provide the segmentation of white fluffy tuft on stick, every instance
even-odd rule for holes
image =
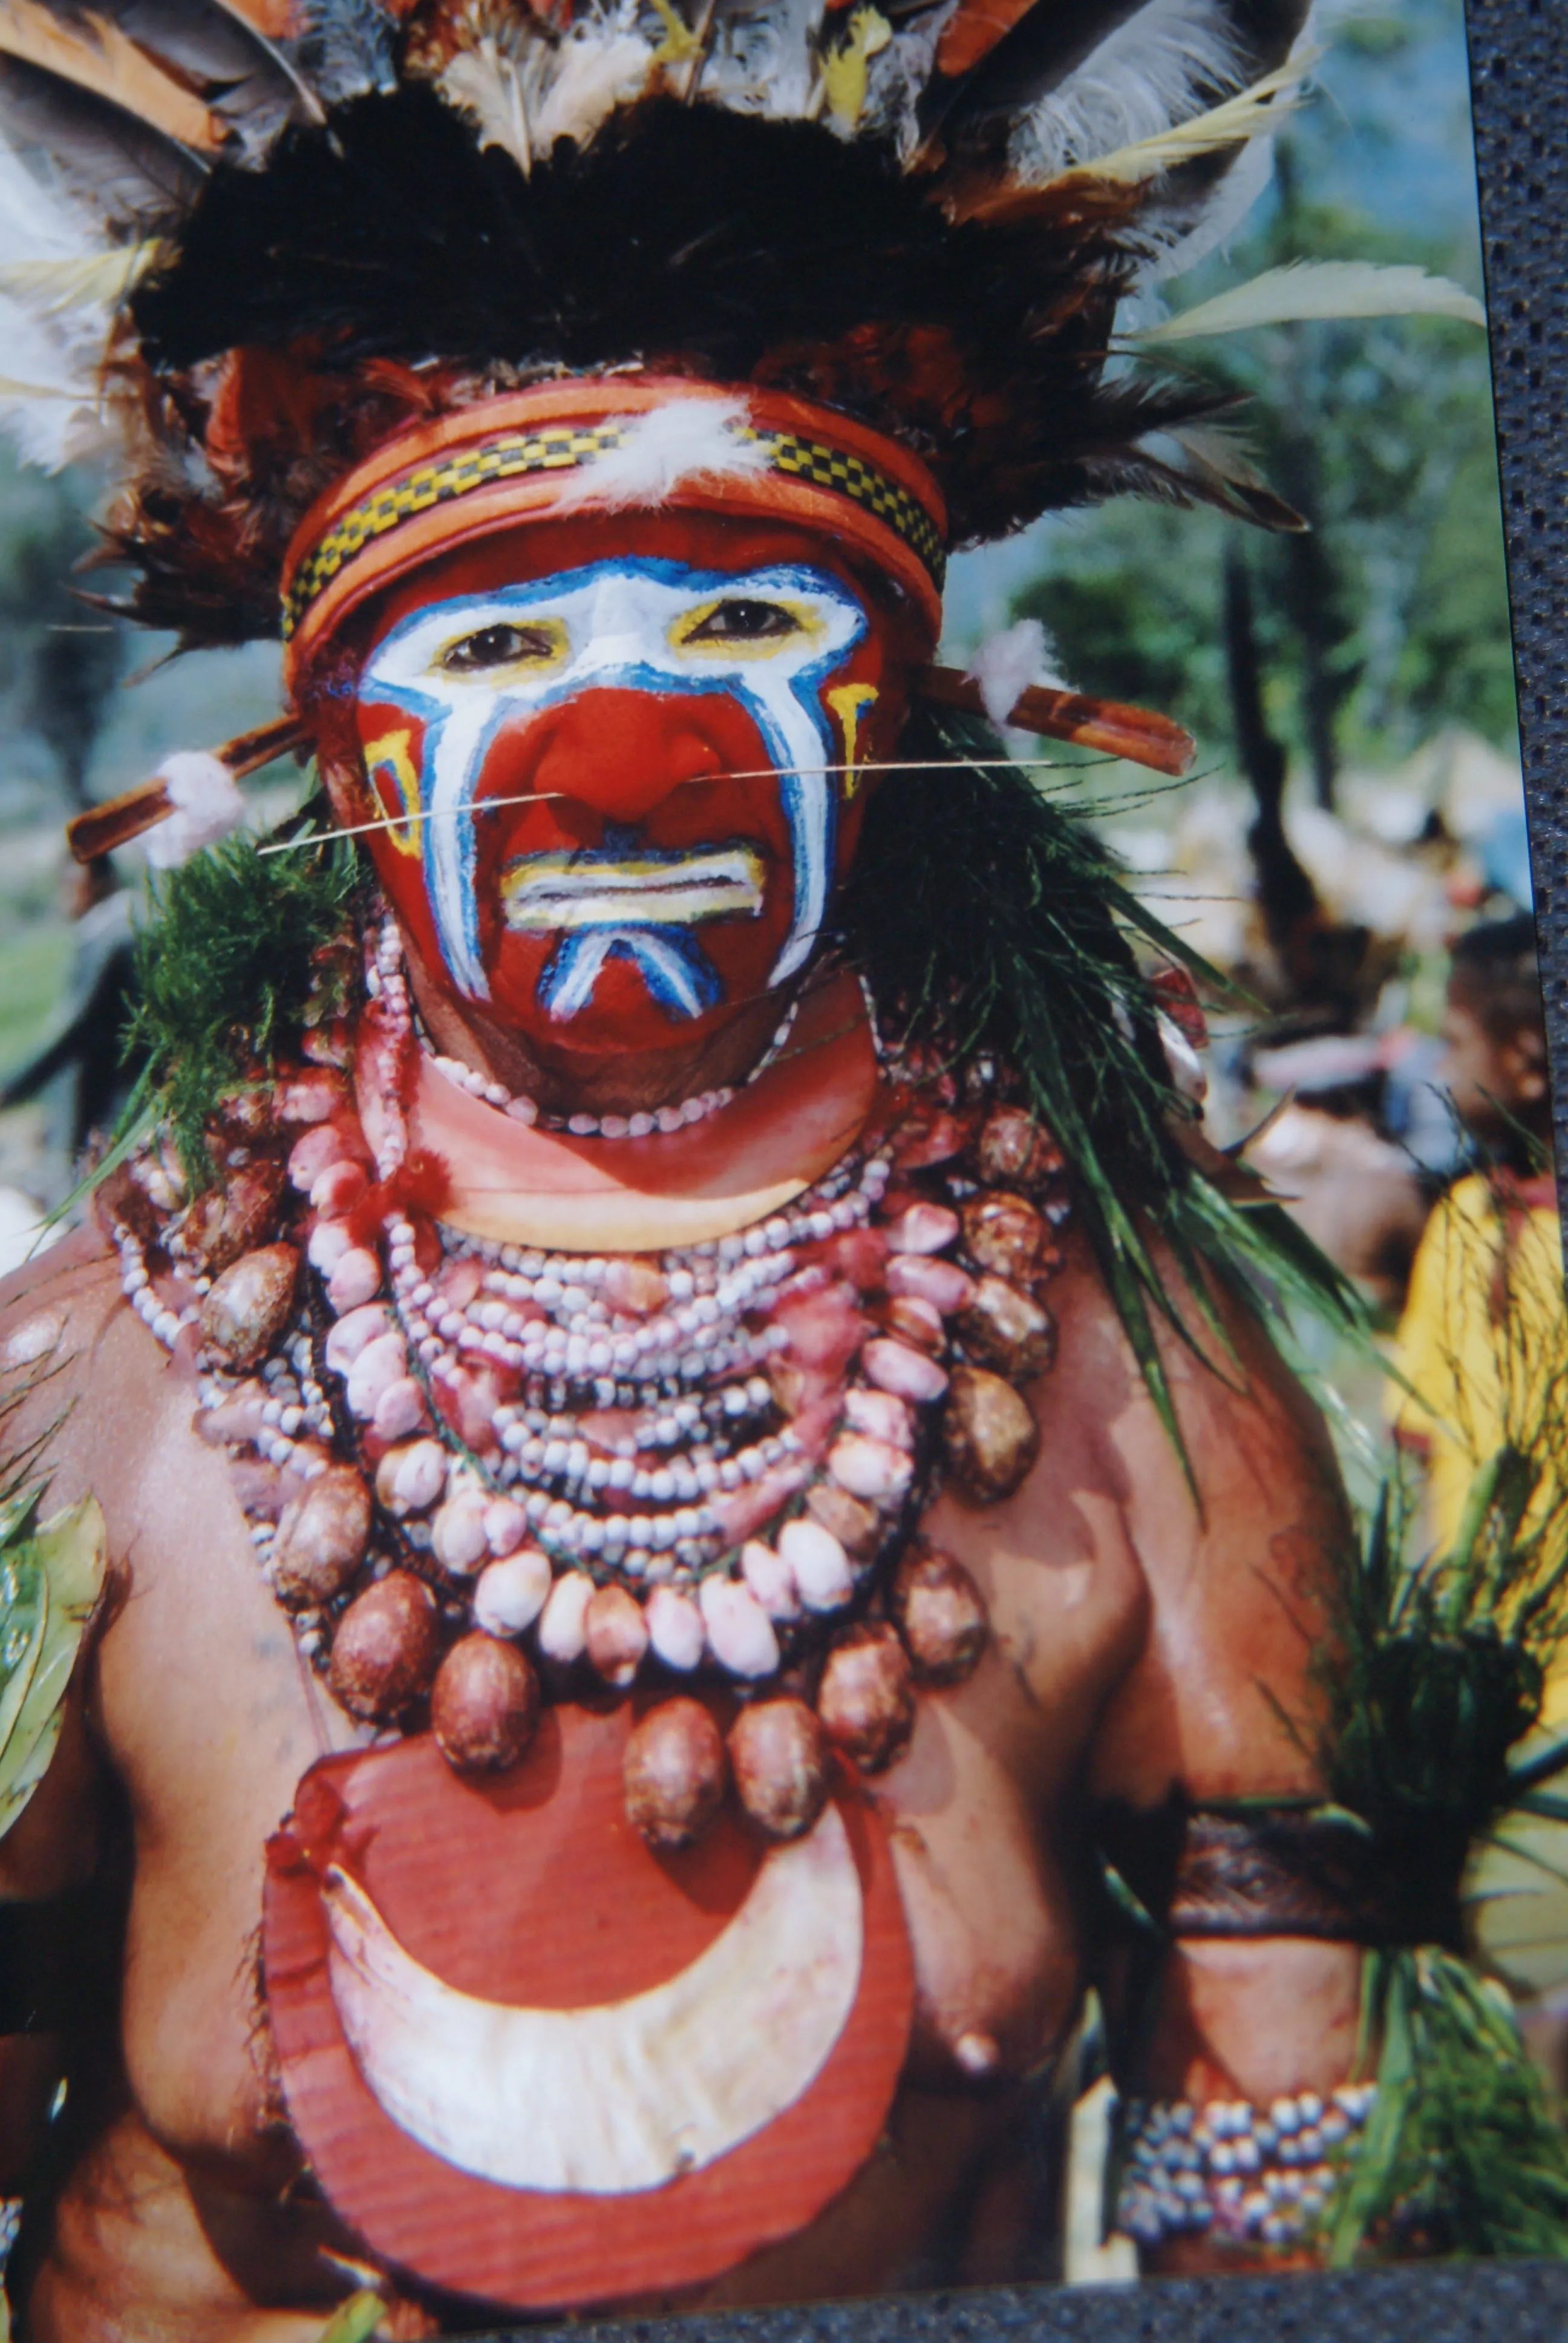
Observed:
[[[1041,623],[1034,619],[1024,619],[983,641],[966,669],[969,679],[978,683],[988,719],[998,728],[1005,727],[1022,693],[1034,686],[1067,691],[1072,689],[1056,670],[1056,653]]]
[[[177,867],[232,832],[245,818],[245,801],[231,771],[217,757],[207,751],[183,751],[166,757],[155,774],[163,784],[174,811],[146,835],[146,855],[151,867],[163,872]]]
[[[625,435],[620,445],[562,481],[562,504],[588,504],[610,510],[658,508],[680,487],[694,480],[743,478],[766,468],[769,458],[764,445],[738,436],[750,419],[743,399],[679,398],[620,423]]]

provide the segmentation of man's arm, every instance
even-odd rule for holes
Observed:
[[[1235,1355],[1207,1367],[1174,1337],[1161,1340],[1196,1494],[1145,1390],[1111,1335],[1101,1291],[1080,1275],[1062,1292],[1062,1355],[1099,1363],[1089,1388],[1079,1386],[1042,1399],[1043,1438],[1076,1447],[1082,1475],[1110,1495],[1149,1593],[1138,1649],[1105,1706],[1091,1745],[1086,1789],[1114,1845],[1145,1845],[1173,1904],[1171,1945],[1153,1969],[1129,1959],[1120,1966],[1121,2085],[1129,2096],[1195,2107],[1243,2101],[1264,2116],[1275,2101],[1329,2099],[1351,2069],[1358,2022],[1361,1956],[1353,1912],[1336,1910],[1332,1887],[1306,1887],[1270,1846],[1267,1819],[1233,1802],[1281,1802],[1288,1828],[1300,1823],[1299,1803],[1322,1795],[1317,1755],[1322,1701],[1312,1670],[1328,1644],[1333,1558],[1352,1534],[1324,1425],[1248,1312],[1221,1305]],[[1257,2235],[1262,2190],[1249,2146],[1220,2227]],[[1202,2267],[1230,2257],[1211,2232],[1165,2238],[1150,2256],[1160,2267]],[[1262,2166],[1272,2158],[1264,2125]]]

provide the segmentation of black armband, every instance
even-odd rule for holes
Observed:
[[[1101,1818],[1101,1853],[1148,1916],[1170,1937],[1243,1939],[1286,1936],[1369,1945],[1389,1942],[1394,1921],[1386,1869],[1370,1835],[1337,1808],[1288,1803],[1188,1807],[1174,1801],[1151,1814],[1113,1808]]]

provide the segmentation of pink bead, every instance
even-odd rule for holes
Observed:
[[[371,1420],[374,1431],[379,1438],[389,1441],[403,1438],[422,1427],[427,1420],[424,1394],[420,1385],[411,1377],[406,1376],[387,1387],[377,1402]]]
[[[803,1515],[787,1523],[779,1534],[779,1546],[802,1602],[810,1610],[819,1612],[836,1609],[847,1601],[853,1590],[853,1574],[842,1543],[821,1524]]]
[[[829,1453],[828,1469],[831,1478],[850,1493],[876,1504],[888,1505],[900,1501],[907,1491],[912,1472],[910,1458],[880,1440],[856,1433],[843,1434]]]
[[[470,1489],[448,1496],[435,1516],[432,1525],[432,1548],[442,1567],[457,1575],[470,1575],[487,1555],[485,1519],[487,1503],[481,1492]]]
[[[492,1563],[482,1571],[476,1584],[473,1605],[475,1623],[487,1633],[501,1638],[519,1634],[537,1619],[550,1593],[553,1574],[548,1558],[537,1549],[525,1549]]]
[[[387,1450],[377,1472],[377,1493],[397,1519],[427,1511],[439,1499],[446,1483],[447,1466],[446,1452],[433,1437]]]
[[[394,1322],[389,1309],[384,1303],[372,1303],[348,1312],[336,1322],[327,1333],[324,1353],[326,1365],[334,1372],[345,1375],[369,1343],[394,1330]]]
[[[884,1391],[911,1402],[928,1403],[940,1397],[948,1387],[949,1376],[937,1362],[899,1342],[882,1338],[867,1343],[860,1356],[869,1379]]]
[[[307,1247],[307,1255],[312,1268],[329,1280],[347,1253],[356,1249],[347,1225],[340,1222],[320,1222],[313,1230]]]
[[[539,1619],[538,1645],[542,1654],[563,1664],[579,1658],[587,1644],[586,1613],[595,1591],[593,1581],[585,1573],[570,1572],[556,1581]]]
[[[291,1184],[301,1193],[309,1194],[317,1181],[331,1164],[345,1158],[346,1151],[338,1131],[329,1125],[317,1125],[304,1133],[290,1151],[287,1169]]]
[[[930,1255],[941,1252],[958,1238],[960,1224],[957,1214],[949,1208],[922,1201],[911,1204],[885,1231],[890,1251],[899,1254]]]
[[[752,1680],[773,1674],[779,1663],[779,1649],[772,1624],[747,1586],[731,1580],[710,1577],[700,1582],[699,1600],[709,1641],[715,1658],[729,1674]]]
[[[365,1247],[354,1247],[343,1254],[329,1276],[327,1297],[336,1313],[342,1315],[372,1301],[382,1289],[382,1266],[376,1254]]]
[[[958,1265],[916,1253],[905,1253],[890,1262],[886,1282],[889,1294],[928,1302],[942,1315],[951,1315],[968,1306],[973,1295],[973,1281]]]
[[[273,1107],[277,1119],[282,1121],[319,1126],[347,1103],[347,1089],[342,1076],[324,1070],[313,1070],[302,1073],[280,1084],[274,1095]]]
[[[527,1516],[522,1507],[512,1500],[504,1498],[492,1501],[485,1507],[483,1530],[491,1553],[498,1556],[508,1555],[522,1544],[527,1531]]]
[[[656,1655],[668,1666],[683,1674],[698,1666],[705,1645],[705,1632],[701,1614],[689,1597],[668,1586],[658,1586],[649,1595],[645,1613],[651,1646]]]
[[[755,1540],[746,1543],[740,1556],[740,1570],[751,1593],[770,1618],[789,1619],[799,1615],[799,1601],[793,1571],[783,1556],[764,1542]]]
[[[346,1400],[350,1413],[361,1421],[371,1421],[385,1393],[407,1376],[407,1360],[403,1338],[397,1331],[389,1331],[369,1342],[356,1358],[347,1375]]]
[[[902,1399],[884,1390],[849,1389],[844,1395],[844,1415],[851,1429],[868,1434],[900,1450],[912,1451],[914,1426],[910,1410]]]
[[[353,1208],[365,1194],[368,1183],[363,1168],[347,1158],[330,1163],[319,1174],[310,1189],[310,1200],[313,1209],[325,1219],[340,1218]]]

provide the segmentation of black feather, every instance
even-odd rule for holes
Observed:
[[[658,98],[616,116],[584,151],[565,141],[527,177],[500,149],[480,150],[469,128],[428,85],[412,85],[337,110],[328,131],[288,130],[265,173],[219,166],[194,209],[172,264],[144,282],[133,305],[145,357],[172,382],[233,347],[309,347],[340,388],[326,404],[320,442],[247,484],[250,495],[275,500],[281,529],[345,463],[352,410],[372,361],[449,370],[494,387],[546,371],[641,363],[729,382],[762,381],[855,414],[926,454],[948,498],[954,541],[981,540],[1013,529],[1048,508],[1096,497],[1103,467],[1145,435],[1208,415],[1218,402],[1207,388],[1105,383],[1104,362],[1117,305],[1137,269],[1139,190],[1000,223],[952,223],[886,145],[842,141],[817,124],[767,121]],[[252,555],[281,554],[281,543],[252,527]],[[160,623],[182,621],[160,602]]]

